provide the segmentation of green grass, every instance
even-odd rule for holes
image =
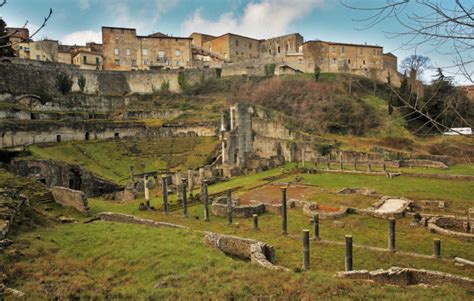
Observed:
[[[135,165],[135,173],[140,173],[159,170],[169,170],[173,171],[179,169],[185,170],[192,169],[205,165],[217,142],[215,137],[176,137],[172,138],[132,138],[117,140],[66,142],[51,145],[32,145],[29,149],[33,158],[52,159],[81,165],[96,175],[116,183],[123,184],[129,179],[130,164]]]
[[[343,246],[339,246],[311,243],[311,271],[306,273],[282,272],[272,271],[253,265],[246,261],[228,257],[219,251],[205,245],[201,233],[165,228],[149,228],[138,225],[96,222],[91,224],[71,224],[42,229],[19,235],[14,246],[23,256],[15,259],[3,255],[1,263],[10,279],[8,286],[27,292],[28,299],[77,298],[85,299],[98,298],[125,299],[234,299],[262,298],[279,299],[299,299],[314,296],[325,299],[362,300],[378,300],[397,296],[397,300],[429,299],[468,300],[471,296],[467,290],[448,285],[435,288],[383,286],[366,282],[354,282],[333,277],[334,272],[344,268]],[[182,218],[173,214],[168,218],[190,225],[248,237],[253,237],[273,244],[277,251],[277,263],[293,268],[301,266],[301,248],[299,239],[281,236],[279,232],[279,219],[269,213],[261,217],[262,230],[258,232],[252,231],[249,220],[239,220],[240,228],[225,226],[225,219],[213,217],[210,223]],[[373,269],[395,265],[401,266],[428,267],[465,275],[473,275],[468,269],[456,267],[447,262],[433,259],[416,259],[393,254],[354,249],[354,267]],[[301,224],[290,222],[290,234],[299,234]],[[322,236],[329,232],[323,222]],[[191,215],[203,208],[192,207]],[[360,242],[357,235],[353,238],[356,243]],[[291,209],[290,221],[295,218]]]

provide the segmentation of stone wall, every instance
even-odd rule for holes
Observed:
[[[84,192],[63,187],[55,186],[51,188],[51,190],[55,201],[63,206],[72,207],[79,211],[79,212],[88,213],[90,210],[88,206],[88,201],[86,196]]]
[[[28,199],[20,194],[17,190],[5,188],[0,188],[0,241],[4,239],[10,231],[15,218],[19,214],[21,209],[24,205],[28,204]],[[0,250],[2,245],[0,244]]]
[[[242,238],[234,236],[220,234],[209,232],[207,232],[205,238],[206,243],[221,250],[223,252],[230,255],[246,259],[249,259],[254,263],[270,269],[288,271],[288,269],[283,267],[274,265],[275,259],[275,251],[273,246],[251,239]]]
[[[13,160],[8,167],[9,171],[16,175],[33,179],[42,182],[49,187],[60,186],[82,191],[86,194],[87,197],[93,197],[120,190],[120,187],[106,180],[97,177],[79,165],[70,165],[63,162],[48,160],[41,160],[37,159],[25,160],[20,159],[18,160]]]
[[[361,270],[346,272],[339,272],[335,275],[338,277],[359,280],[368,280],[383,284],[387,284],[404,286],[421,284],[432,285],[438,285],[453,284],[470,289],[474,288],[474,280],[469,278],[446,273],[421,269],[404,268],[396,267],[392,267],[387,270],[377,270],[373,271]]]
[[[86,79],[86,83],[84,93],[88,94],[121,96],[132,93],[149,94],[154,92],[160,89],[162,83],[168,81],[170,85],[170,91],[178,92],[180,89],[178,82],[178,75],[181,71],[190,85],[200,82],[203,76],[205,78],[217,77],[215,69],[160,70],[134,71],[103,71],[78,69],[68,65],[58,64],[47,64],[39,66],[35,64],[29,65],[2,62],[0,65],[0,78],[5,79],[0,82],[0,92],[5,93],[10,93],[15,95],[28,94],[59,96],[59,92],[56,86],[56,80],[58,72],[64,72],[71,75],[74,82],[71,91],[76,92],[81,91],[77,82],[78,77],[82,75]]]
[[[463,232],[463,223],[467,223],[467,219],[462,219],[454,217],[443,216],[441,217],[433,217],[428,220],[427,228],[432,232],[463,239],[470,241],[474,241],[474,233]]]
[[[265,211],[265,205],[261,203],[249,205],[240,205],[232,207],[232,216],[242,218],[249,218],[253,216],[253,214],[263,214]],[[217,216],[226,217],[227,215],[227,205],[222,203],[217,202],[213,202],[211,209],[213,214]]]
[[[147,219],[136,217],[132,215],[110,212],[102,212],[97,215],[102,220],[123,223],[138,224],[153,227],[164,227],[184,229],[190,229],[184,226],[163,222],[159,222]]]

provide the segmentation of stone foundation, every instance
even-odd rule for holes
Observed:
[[[28,204],[28,199],[20,194],[17,190],[2,188],[0,188],[0,241],[2,241],[7,235],[11,229],[13,222],[15,218],[19,213],[21,209],[24,205]],[[2,244],[0,244],[0,249],[2,248]]]
[[[367,209],[351,208],[351,211],[358,214],[369,215],[375,217],[382,218],[386,219],[391,217],[396,218],[400,218],[404,216],[406,211],[410,211],[415,202],[408,199],[401,197],[383,196],[380,200]],[[381,208],[387,201],[392,199],[404,201],[404,204],[398,208],[392,211],[388,210],[381,210]]]
[[[190,229],[184,226],[163,222],[157,222],[152,220],[136,217],[132,215],[110,212],[102,212],[97,215],[101,220],[124,223],[137,224],[153,227],[165,227],[185,229]]]
[[[474,233],[470,233],[474,228],[472,220],[470,223],[470,231],[466,231],[463,226],[467,224],[467,220],[458,218],[453,216],[452,217],[446,216],[440,217],[433,217],[428,220],[427,228],[432,232],[446,235],[468,240],[474,241]]]
[[[210,245],[217,248],[223,252],[230,255],[246,259],[250,259],[252,263],[260,265],[266,268],[277,270],[283,270],[288,271],[288,269],[283,267],[274,265],[275,259],[275,251],[273,246],[255,240],[220,234],[209,232],[208,231],[205,237],[205,242]]]
[[[343,188],[336,193],[341,194],[357,194],[371,196],[378,194],[374,191],[369,189],[363,188]]]
[[[361,270],[346,272],[339,272],[335,275],[338,277],[359,280],[370,280],[378,283],[404,286],[421,284],[434,285],[441,285],[449,283],[464,287],[470,289],[474,288],[474,280],[466,277],[463,277],[446,273],[421,269],[404,268],[396,267],[392,267],[387,270],[377,270],[373,271]]]
[[[349,208],[344,207],[338,208],[334,208],[337,210],[331,211],[325,211],[323,207],[315,203],[311,203],[309,202],[304,205],[303,209],[303,213],[304,215],[312,217],[318,214],[320,219],[336,219],[341,218],[347,215],[348,209]]]
[[[86,196],[84,192],[63,187],[56,186],[51,189],[55,202],[63,206],[72,207],[79,211],[79,212],[88,213],[90,210],[88,206],[88,201]]]

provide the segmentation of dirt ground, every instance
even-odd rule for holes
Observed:
[[[282,193],[280,189],[281,186],[275,185],[268,185],[250,191],[240,196],[240,200],[242,204],[249,204],[251,200],[260,201],[260,202],[280,204],[282,197]],[[320,191],[318,188],[305,186],[294,186],[292,185],[288,187],[287,194],[287,200],[294,199],[301,200],[305,200],[312,195]]]

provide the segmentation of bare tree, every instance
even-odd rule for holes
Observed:
[[[363,6],[351,5],[349,0],[340,0],[343,5],[354,10],[361,11],[365,15],[358,19],[353,19],[363,26],[358,28],[363,30],[384,22],[388,19],[394,19],[400,24],[400,31],[390,31],[386,32],[388,36],[403,41],[401,47],[406,49],[411,48],[416,48],[422,45],[427,45],[441,53],[452,57],[452,64],[442,67],[449,70],[453,74],[458,74],[465,77],[470,83],[474,82],[474,7],[471,0],[454,0],[447,3],[440,0],[389,0],[373,2],[375,6]]]
[[[46,59],[52,62],[56,62],[58,58],[58,48],[59,44],[58,41],[52,40],[46,37],[45,36],[42,40],[37,42],[38,43],[39,43],[41,49],[44,53],[46,55]]]
[[[40,32],[47,24],[53,13],[52,8],[50,8],[48,13],[46,17],[44,17],[44,19],[41,25],[26,39],[24,40],[28,41],[30,40]],[[18,33],[18,31],[13,31],[4,35],[0,36],[0,39],[10,38],[12,36]],[[12,47],[19,43],[20,42],[14,43],[9,42],[0,46],[0,48]],[[7,0],[0,0],[0,8],[7,4]],[[21,28],[22,29],[26,28],[28,24],[28,19]]]
[[[359,6],[349,4],[350,0],[339,0],[343,5],[351,9],[362,12],[365,16],[353,20],[362,25],[359,29],[364,30],[383,23],[389,19],[393,19],[400,24],[400,31],[386,31],[387,36],[401,41],[400,48],[411,49],[416,49],[422,45],[426,45],[442,54],[452,56],[452,64],[443,68],[451,73],[463,76],[470,82],[474,82],[474,6],[463,1],[459,0],[446,4],[439,0],[385,0],[371,6]],[[406,108],[408,113],[404,116],[407,122],[418,119],[424,122],[417,130],[418,131],[428,126],[428,131],[435,129],[441,133],[451,129],[454,123],[472,127],[471,123],[466,117],[472,118],[472,113],[460,111],[455,102],[446,100],[443,110],[434,113],[427,110],[428,105],[436,99],[437,91],[433,93],[429,99],[422,100],[418,95],[411,95],[415,92],[411,88],[409,95],[404,95],[388,85],[398,102],[402,104],[399,108]],[[408,61],[410,76],[419,75],[423,68],[426,68],[427,60],[415,56]],[[456,117],[451,124],[446,124],[441,118],[447,114]]]
[[[410,74],[414,72],[415,75],[418,79],[426,69],[429,68],[429,63],[430,59],[428,57],[420,55],[415,54],[408,57],[407,57],[401,62],[400,66],[401,70],[406,72]]]

